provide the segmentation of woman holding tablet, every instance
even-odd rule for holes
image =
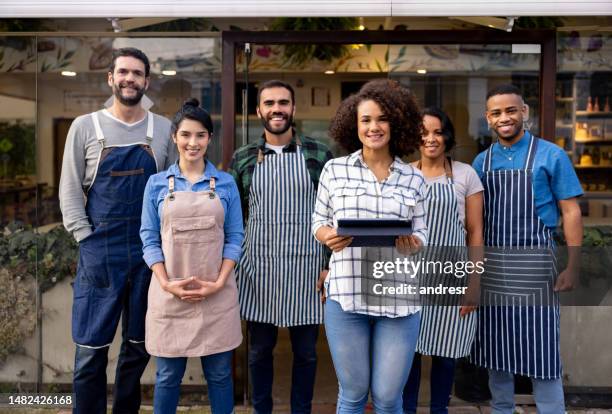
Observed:
[[[219,171],[205,157],[213,132],[213,124],[210,116],[194,98],[185,103],[172,120],[172,138],[178,149],[180,161],[164,172],[151,176],[145,188],[141,230],[144,258],[154,273],[149,289],[146,319],[145,342],[147,351],[156,357],[157,369],[154,396],[154,414],[175,413],[179,399],[180,386],[186,366],[187,357],[199,357],[207,383],[213,414],[228,414],[233,412],[232,350],[239,346],[242,340],[234,267],[240,258],[243,235],[242,215],[238,190],[234,180],[229,174]]]
[[[368,82],[359,92],[343,101],[331,123],[330,136],[351,153],[347,156],[329,160],[322,171],[313,218],[313,233],[318,240],[333,250],[328,276],[325,282],[326,300],[324,317],[327,337],[340,387],[337,409],[338,413],[363,413],[370,389],[376,413],[402,413],[402,390],[407,379],[418,335],[420,319],[420,307],[391,304],[373,304],[363,300],[359,287],[362,248],[348,247],[353,240],[348,236],[339,236],[335,227],[339,219],[371,218],[412,220],[412,235],[397,237],[396,246],[399,250],[414,249],[427,244],[427,233],[424,205],[425,182],[421,172],[400,159],[416,149],[420,143],[422,122],[419,109],[411,93],[394,80],[382,79]]]
[[[429,246],[483,246],[483,187],[475,170],[468,164],[452,160],[446,155],[455,145],[454,127],[447,115],[440,108],[430,107],[423,111],[423,133],[420,148],[421,159],[412,164],[423,172],[426,183],[425,198],[429,236]],[[421,371],[421,355],[432,355],[430,409],[432,414],[447,414],[454,375],[455,359],[469,355],[476,330],[475,306],[454,306],[439,299],[432,304],[422,308],[420,333],[417,348],[408,381],[404,389],[403,400],[404,413],[416,413]],[[427,283],[449,285],[457,281],[454,275],[433,277]],[[463,253],[463,249],[449,249],[443,254]],[[453,260],[462,260],[456,256]]]

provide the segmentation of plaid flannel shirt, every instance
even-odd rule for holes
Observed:
[[[244,221],[246,222],[248,218],[249,194],[253,175],[258,159],[260,152],[265,156],[269,154],[274,154],[273,150],[265,147],[265,137],[262,135],[257,142],[249,144],[240,148],[235,152],[229,165],[228,172],[235,178],[240,194]],[[301,147],[311,179],[316,191],[318,187],[319,179],[322,170],[327,161],[333,158],[333,155],[326,145],[311,138],[299,135],[294,131],[291,142],[283,148],[283,153],[295,152],[297,148],[297,136],[301,143]]]

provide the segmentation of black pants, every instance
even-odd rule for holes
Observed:
[[[270,323],[247,322],[250,338],[248,358],[252,389],[252,401],[256,414],[268,414],[272,413],[273,404],[272,397],[273,369],[273,351],[277,342],[278,328]],[[291,385],[291,414],[311,413],[317,360],[316,351],[316,344],[320,325],[303,325],[289,327],[293,356],[292,380]]]

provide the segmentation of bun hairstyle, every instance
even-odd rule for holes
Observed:
[[[172,135],[175,135],[181,123],[184,119],[188,119],[200,122],[209,133],[211,136],[213,133],[213,123],[210,114],[200,106],[200,102],[195,98],[190,98],[184,102],[180,109],[173,118],[172,122],[171,131]]]

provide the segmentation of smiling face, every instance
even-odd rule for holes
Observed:
[[[179,125],[177,131],[173,136],[173,140],[177,146],[179,154],[181,160],[188,162],[198,162],[204,159],[211,136],[206,128],[199,121],[188,119],[184,119]]]
[[[492,96],[487,100],[487,104],[486,118],[491,129],[495,131],[499,138],[507,144],[515,143],[524,134],[524,122],[528,116],[528,107],[524,103],[521,97],[515,94],[501,94]]]
[[[282,135],[290,129],[293,123],[293,119],[295,112],[295,106],[291,98],[291,92],[285,88],[281,87],[272,87],[261,90],[260,99],[257,108],[257,114],[261,121],[264,128],[270,133],[276,135]]]
[[[421,156],[427,158],[434,160],[444,156],[446,149],[444,137],[442,131],[442,123],[440,119],[434,116],[426,115],[423,118],[423,128],[422,141],[420,147]]]
[[[116,59],[115,64],[114,71],[108,73],[108,85],[112,88],[113,94],[123,105],[130,106],[134,106],[140,103],[142,97],[149,84],[149,79],[145,74],[145,64],[140,60],[130,56],[121,56]]]
[[[364,100],[357,107],[358,136],[363,146],[364,150],[378,151],[383,150],[389,151],[390,137],[390,125],[387,117],[382,111],[378,103],[372,100]]]

